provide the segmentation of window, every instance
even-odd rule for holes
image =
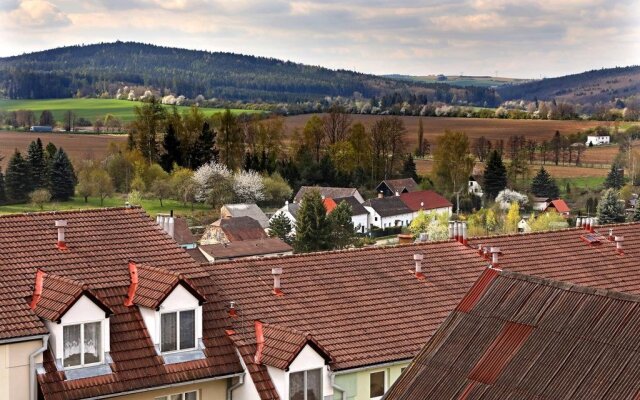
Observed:
[[[188,391],[190,392],[179,393],[166,396],[163,396],[157,397],[153,400],[198,400],[198,392],[196,391]]]
[[[102,345],[101,322],[87,323],[63,326],[63,363],[64,367],[75,367],[100,363],[102,359]]]
[[[289,400],[322,400],[322,385],[321,368],[312,370],[290,373],[289,378],[290,385],[289,390]]]
[[[195,348],[195,310],[187,310],[185,311],[161,313],[161,351],[166,352],[189,349]]]
[[[370,398],[375,399],[380,398],[384,395],[385,389],[385,381],[386,376],[385,371],[378,371],[380,372],[370,373]]]

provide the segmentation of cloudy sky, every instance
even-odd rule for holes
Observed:
[[[640,0],[453,0],[449,1],[415,0],[309,0],[305,1],[261,0],[0,0],[0,56],[8,56],[65,45],[100,42],[137,41],[199,50],[224,51],[273,57],[305,63],[379,74],[396,73],[422,75],[437,73],[504,76],[529,78],[550,77],[597,68],[640,64]]]

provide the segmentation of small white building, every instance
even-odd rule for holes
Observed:
[[[610,136],[608,135],[589,135],[588,137],[587,135],[586,145],[589,146],[594,146],[610,144]]]
[[[369,232],[370,225],[369,224],[369,212],[353,195],[348,197],[338,198],[325,198],[323,201],[327,214],[331,213],[340,203],[345,202],[350,206],[352,214],[352,222],[356,233],[364,234]]]
[[[404,227],[409,226],[413,218],[414,213],[412,209],[407,206],[400,198],[400,196],[392,196],[367,200],[363,205],[369,213],[369,222],[370,227],[376,226],[381,229],[396,227]]]
[[[468,193],[474,194],[475,195],[481,197],[483,196],[483,191],[479,183],[472,177],[470,177],[468,183]]]

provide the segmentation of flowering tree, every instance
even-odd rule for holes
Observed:
[[[411,223],[409,229],[414,235],[418,235],[421,233],[427,233],[429,241],[446,240],[448,237],[448,225],[449,215],[446,213],[437,213],[433,211],[428,213],[421,210]]]
[[[265,188],[262,176],[254,171],[241,171],[234,174],[233,181],[233,190],[237,199],[242,202],[250,203],[254,203],[265,199]]]
[[[197,187],[195,197],[196,201],[204,202],[214,207],[216,207],[232,199],[233,195],[233,182],[232,175],[228,168],[222,164],[211,162],[203,165],[194,172],[193,179]]]
[[[496,197],[496,203],[500,204],[502,209],[508,209],[512,203],[516,203],[521,206],[528,203],[528,198],[526,195],[510,189],[503,189]]]

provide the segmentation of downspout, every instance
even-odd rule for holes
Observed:
[[[245,373],[243,373],[237,377],[239,378],[239,379],[237,383],[230,386],[227,390],[227,395],[226,399],[228,400],[232,400],[233,396],[232,392],[236,389],[244,384],[244,379]]]
[[[336,375],[333,371],[331,374],[331,385],[334,390],[337,390],[341,393],[340,400],[346,400],[347,392],[346,390],[335,383],[335,379]],[[335,398],[335,392],[334,394],[334,400]]]
[[[48,349],[48,344],[49,334],[47,334],[42,337],[43,342],[41,347],[34,351],[29,357],[29,369],[30,373],[29,382],[29,400],[37,400],[37,390],[36,373],[37,375],[36,366],[36,357],[44,352]]]

